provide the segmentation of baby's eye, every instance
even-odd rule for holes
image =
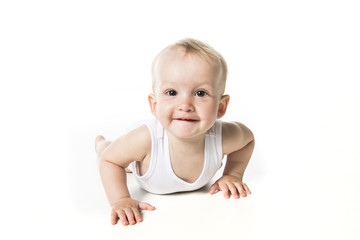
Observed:
[[[167,95],[172,96],[176,96],[177,94],[178,93],[174,90],[170,90],[166,92]]]
[[[197,91],[195,94],[195,96],[202,97],[207,96],[205,95],[209,95],[204,91],[200,90],[201,91]]]

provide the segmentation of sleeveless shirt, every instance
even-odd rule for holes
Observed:
[[[151,158],[149,168],[143,176],[139,175],[139,167],[136,161],[132,163],[129,167],[133,172],[133,174],[139,185],[144,189],[149,192],[157,194],[166,194],[178,192],[191,191],[198,189],[206,185],[214,177],[216,173],[221,167],[223,155],[222,148],[222,120],[217,120],[211,128],[207,132],[205,136],[204,159],[203,169],[197,180],[193,183],[189,183],[179,178],[174,172],[171,165],[168,138],[166,132],[157,119],[153,119],[145,122],[145,124],[150,131],[152,144],[151,151]]]

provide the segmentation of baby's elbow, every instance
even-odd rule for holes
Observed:
[[[249,137],[250,141],[248,142],[255,142],[255,137],[253,132],[249,129]]]
[[[247,133],[247,137],[245,141],[246,145],[244,146],[249,146],[250,148],[250,145],[252,149],[254,148],[255,144],[255,138],[253,132],[249,130],[248,135]]]
[[[109,151],[105,150],[100,156],[99,158],[100,160],[100,164],[106,164],[110,163],[114,164],[114,163],[111,159],[111,153],[110,155]]]
[[[100,166],[105,164],[105,165],[109,163],[111,163],[111,160],[110,162],[108,158],[103,152],[99,157],[99,164]]]
[[[113,161],[109,159],[105,157],[101,157],[99,163],[99,167],[100,171],[104,170],[105,169],[112,169],[120,167],[122,167]]]
[[[107,161],[108,158],[105,150],[99,157],[100,162],[104,162]]]

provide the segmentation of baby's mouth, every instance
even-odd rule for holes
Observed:
[[[189,122],[195,122],[199,120],[184,118],[177,118],[174,120]]]

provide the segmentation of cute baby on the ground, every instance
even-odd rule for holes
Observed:
[[[166,194],[176,192],[193,191],[202,187],[210,181],[221,166],[222,159],[226,155],[227,159],[223,174],[210,188],[210,195],[222,190],[225,198],[232,196],[236,198],[245,197],[252,192],[243,181],[244,173],[252,154],[254,147],[254,137],[252,132],[243,124],[236,122],[224,122],[220,120],[226,112],[230,99],[229,95],[224,94],[227,74],[227,66],[223,57],[210,46],[200,41],[192,39],[184,39],[166,48],[158,54],[153,63],[152,69],[153,93],[148,96],[150,109],[155,118],[132,130],[112,142],[104,139],[101,135],[95,138],[95,150],[100,160],[99,165],[101,178],[107,197],[112,208],[111,217],[111,223],[116,224],[119,220],[124,225],[133,225],[142,221],[141,210],[154,210],[155,206],[131,198],[126,181],[126,172],[130,168],[141,187],[150,192],[157,194]]]

